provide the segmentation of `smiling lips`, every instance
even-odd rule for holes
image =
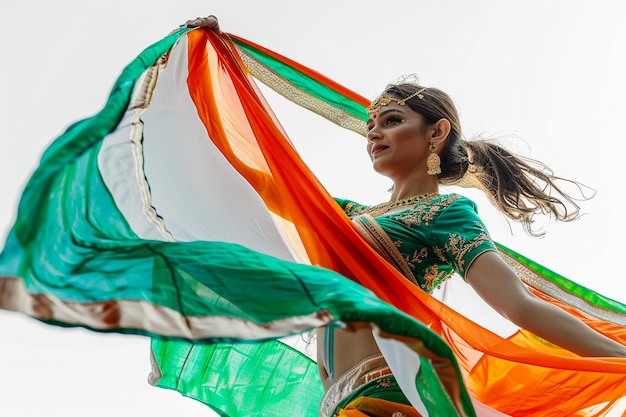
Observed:
[[[388,146],[378,144],[373,146],[371,151],[371,155],[374,156],[378,153],[388,148]]]

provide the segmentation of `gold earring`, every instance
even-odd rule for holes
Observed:
[[[437,143],[430,143],[429,148],[431,152],[427,158],[426,164],[428,169],[427,173],[430,175],[436,175],[441,173],[440,165],[441,161],[439,156],[436,152],[437,148]]]

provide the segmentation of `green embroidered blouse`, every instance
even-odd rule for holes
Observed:
[[[445,194],[428,197],[400,211],[392,212],[372,217],[367,211],[372,207],[359,204],[349,200],[335,199],[351,219],[360,225],[360,229],[369,235],[369,240],[378,251],[389,260],[396,260],[392,264],[423,289],[430,293],[456,271],[463,277],[475,258],[486,251],[498,251],[483,223],[477,214],[476,204],[471,200],[458,194]]]

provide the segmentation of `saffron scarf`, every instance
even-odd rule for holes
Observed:
[[[309,69],[244,39],[202,30],[180,30],[149,47],[121,73],[102,112],[73,125],[49,147],[23,192],[17,218],[0,257],[0,308],[19,311],[51,324],[84,327],[97,331],[141,334],[153,337],[151,383],[203,401],[223,416],[315,415],[322,392],[315,363],[281,338],[309,332],[322,324],[372,329],[399,383],[414,407],[424,415],[437,415],[441,402],[449,402],[459,415],[604,415],[625,410],[626,368],[625,360],[579,358],[495,317],[493,322],[475,314],[462,288],[446,288],[440,301],[415,287],[382,259],[365,241],[299,157],[255,84],[257,79],[342,127],[363,133],[367,100]],[[502,246],[505,257],[538,295],[565,308],[598,330],[626,344],[624,305],[581,287]]]

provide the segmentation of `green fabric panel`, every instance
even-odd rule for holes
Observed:
[[[519,262],[533,271],[537,274],[549,280],[564,290],[581,298],[598,307],[623,314],[626,314],[626,305],[578,284],[522,255],[502,245],[497,243],[498,249],[502,251],[515,259]]]
[[[175,390],[186,396],[210,405],[224,415],[232,417],[245,417],[258,415],[259,410],[263,410],[263,417],[295,416],[316,417],[321,399],[324,393],[316,363],[300,352],[283,343],[276,341],[248,344],[193,345],[183,342],[152,340],[152,351],[163,375],[156,384],[157,387]]]
[[[72,218],[57,209],[64,204],[73,205],[71,199],[77,196],[73,192],[86,192],[72,182],[81,170],[90,170],[95,148],[108,133],[112,131],[125,111],[136,79],[175,43],[185,31],[183,30],[168,36],[147,48],[132,62],[124,69],[116,82],[104,107],[99,113],[92,117],[71,125],[64,134],[57,138],[43,154],[39,166],[33,173],[24,190],[18,206],[18,215],[0,256],[0,280],[5,276],[21,276],[32,290],[35,286],[25,271],[32,267],[47,267],[54,272],[54,267],[49,264],[50,258],[45,255],[61,246],[57,243],[37,254],[35,250],[43,248],[43,242],[37,242],[49,233],[58,233],[60,228],[69,223],[77,224],[77,218]],[[113,216],[112,223],[116,223],[116,232],[127,236],[133,233],[119,221],[119,216]],[[47,207],[59,212],[51,224],[51,220],[55,215],[44,209]],[[105,218],[91,216],[90,221],[96,222],[105,220]],[[24,247],[29,247],[30,253],[25,256]],[[64,187],[74,187],[74,190],[63,190]],[[84,154],[93,151],[91,156]],[[68,253],[62,250],[61,254]]]
[[[151,281],[146,279],[136,280],[132,286],[128,286],[128,277],[145,275],[153,266],[143,255],[139,242],[117,209],[97,170],[97,160],[98,144],[67,165],[48,180],[49,188],[47,199],[31,209],[37,212],[38,227],[34,227],[37,233],[34,238],[23,242],[22,260],[17,275],[23,278],[28,292],[37,293],[46,287],[46,293],[52,294],[68,301],[101,301],[111,297],[107,293],[116,292],[116,297],[136,299],[132,292],[150,292]],[[135,252],[141,255],[133,258],[124,253],[121,246],[123,241],[129,249],[137,245]]]
[[[367,121],[368,117],[364,106],[335,91],[331,88],[305,74],[284,62],[280,61],[264,52],[257,49],[252,46],[237,39],[231,40],[258,61],[292,84],[299,89],[328,103],[329,104],[357,117],[363,121]]]
[[[452,404],[450,398],[443,388],[439,379],[433,369],[430,361],[420,356],[421,365],[416,378],[416,385],[419,395],[427,409],[430,417],[458,417],[458,413]]]
[[[192,245],[164,244],[168,247],[167,256],[174,268],[185,268],[189,275],[197,278],[189,282],[197,283],[198,288],[209,288],[230,304],[241,308],[246,318],[257,323],[300,315],[325,309],[342,321],[375,322],[383,331],[393,334],[401,334],[421,340],[429,349],[456,362],[449,346],[437,335],[411,317],[383,302],[368,290],[332,271],[320,268],[280,261],[248,250],[237,245],[221,245],[207,246],[205,255],[191,251]],[[203,308],[208,304],[215,308],[220,303],[214,303],[201,291],[181,288],[181,294],[185,301],[185,310]],[[302,283],[302,292],[297,292],[292,284],[274,290],[276,282],[287,282],[294,279]],[[180,264],[171,260],[176,258],[174,248],[190,255]],[[462,389],[464,401],[469,415],[473,415],[469,395]],[[240,312],[223,304],[226,314],[232,317],[242,316]],[[208,342],[234,342],[239,341],[215,338]],[[218,256],[212,249],[222,246],[225,252]],[[272,299],[272,309],[267,309],[267,299]],[[242,268],[239,263],[244,256],[246,268]],[[237,284],[246,282],[245,292]],[[214,265],[209,265],[212,259],[220,260]],[[237,278],[236,273],[244,274]],[[257,256],[258,262],[253,261]]]
[[[32,239],[37,228],[30,227],[32,223],[39,223],[38,215],[40,204],[46,200],[47,194],[41,190],[51,190],[51,177],[64,167],[72,162],[82,154],[102,141],[105,136],[113,130],[124,113],[128,104],[136,79],[148,68],[152,66],[164,53],[168,51],[186,30],[182,30],[166,37],[147,48],[123,70],[114,85],[105,106],[99,113],[92,117],[76,123],[69,127],[66,132],[54,141],[42,156],[39,167],[34,172],[27,184],[18,207],[18,217],[13,230],[22,242]]]
[[[420,340],[431,350],[456,362],[449,346],[437,335],[411,317],[397,310],[376,297],[368,290],[332,271],[304,265],[293,264],[275,260],[278,264],[271,266],[275,271],[282,263],[299,280],[298,274],[306,278],[306,294],[294,292],[293,285],[285,286],[284,293],[267,291],[270,284],[257,281],[257,277],[265,278],[265,273],[258,273],[269,260],[265,257],[253,274],[248,276],[246,281],[233,278],[232,271],[228,268],[217,280],[228,277],[228,282],[221,283],[220,296],[237,306],[241,306],[251,321],[275,319],[306,313],[310,309],[326,309],[341,321],[374,322],[384,331],[393,334],[403,334]],[[185,375],[180,378],[184,381],[183,387],[169,378],[158,385],[178,390],[189,396],[211,395],[209,393],[201,394],[194,391],[198,385],[192,382],[192,376]],[[194,366],[212,356],[214,352],[203,350],[212,348],[197,347],[202,350],[194,352],[193,360],[190,356],[186,361]],[[158,355],[163,363],[180,363],[181,357],[186,355],[183,351],[162,352]],[[188,294],[184,296],[186,309],[205,300],[197,294]],[[220,288],[220,282],[208,283],[204,273],[196,273],[197,281],[214,289]],[[474,415],[469,397],[463,388],[462,394],[468,415]],[[235,283],[247,282],[246,292],[238,287],[228,287],[231,281]],[[236,342],[244,340],[215,338],[204,342]],[[261,358],[267,354],[273,357],[274,353],[264,347]],[[237,317],[238,311],[232,310],[226,313],[232,317]],[[272,299],[272,310],[268,311],[266,301]],[[241,259],[243,252],[239,251],[232,259]],[[273,280],[277,277],[267,273],[267,279]],[[176,371],[168,371],[167,374],[177,375]],[[197,266],[201,267],[205,260],[200,260]],[[230,251],[237,249],[236,245],[231,245]],[[249,345],[248,349],[255,350],[254,345]],[[462,385],[460,373],[457,366],[457,372]],[[171,259],[172,252],[167,252]],[[185,252],[189,249],[181,247]],[[192,262],[192,257],[186,262]]]
[[[126,109],[136,79],[173,45],[184,32],[184,30],[169,36],[147,48],[125,68],[115,84],[104,108],[96,115],[73,125],[50,146],[43,156],[40,165],[29,180],[19,205],[17,220],[0,257],[0,274],[23,277],[27,289],[32,293],[45,292],[68,301],[99,301],[108,299],[107,293],[115,292],[119,298],[150,299],[152,280],[140,277],[150,277],[154,264],[154,252],[137,239],[116,207],[97,170],[97,154],[103,138],[114,129]]]

